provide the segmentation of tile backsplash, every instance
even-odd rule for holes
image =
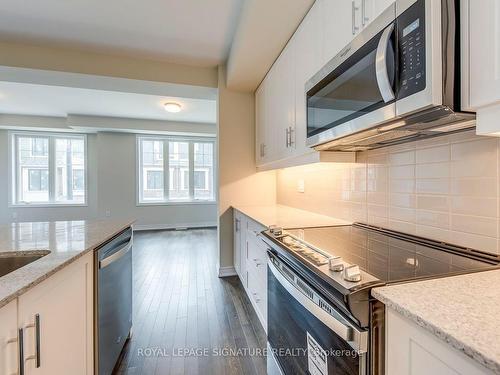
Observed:
[[[308,210],[352,221],[358,221],[473,248],[497,254],[500,253],[500,174],[500,139],[476,136],[472,131],[359,153],[356,163],[337,164],[333,163],[322,163],[279,170],[277,176],[277,197],[278,203]],[[298,182],[304,180],[304,193],[298,192]]]

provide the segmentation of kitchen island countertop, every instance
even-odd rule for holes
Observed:
[[[25,222],[0,225],[0,257],[19,254],[24,255],[40,252],[48,252],[48,254],[12,272],[0,277],[0,308],[85,254],[91,251],[133,224],[132,220],[109,220],[100,220],[62,221],[48,222]]]

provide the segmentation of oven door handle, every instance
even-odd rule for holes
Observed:
[[[367,332],[361,331],[350,325],[340,316],[337,318],[320,307],[309,298],[307,297],[281,273],[279,269],[269,259],[268,265],[274,276],[278,281],[294,298],[298,302],[307,310],[345,341],[354,349],[361,353],[366,352],[367,348]],[[328,306],[333,311],[334,313],[333,306]]]
[[[395,99],[395,95],[390,82],[387,69],[387,51],[390,40],[391,35],[394,29],[394,23],[391,23],[383,32],[379,41],[376,53],[376,77],[378,86],[383,99],[386,103],[390,101]]]

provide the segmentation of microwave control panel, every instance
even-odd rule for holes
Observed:
[[[397,18],[399,61],[399,69],[398,100],[425,89],[426,83],[425,52],[425,0],[419,0],[404,12]]]

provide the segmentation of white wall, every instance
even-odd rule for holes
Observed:
[[[136,206],[136,138],[135,134],[115,133],[88,134],[88,207],[52,207],[48,208],[34,207],[9,207],[8,180],[8,132],[0,129],[0,175],[2,179],[0,186],[0,223],[6,223],[14,221],[35,221],[58,220],[87,219],[106,216],[106,211],[110,211],[110,217],[124,217],[136,219],[138,227],[171,227],[216,225],[217,217],[217,204],[203,204],[160,206]]]

